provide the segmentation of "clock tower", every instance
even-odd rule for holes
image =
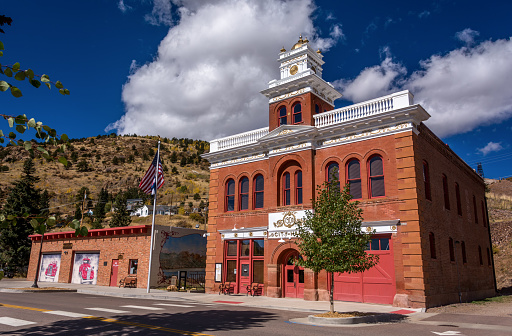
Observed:
[[[280,62],[280,79],[270,80],[268,89],[261,91],[269,100],[269,132],[282,125],[314,125],[313,115],[334,109],[334,100],[341,97],[340,93],[329,83],[322,79],[323,56],[320,51],[314,51],[310,45],[308,39],[300,37],[298,42],[293,45],[290,51],[286,51],[283,47],[280,52],[278,62]]]

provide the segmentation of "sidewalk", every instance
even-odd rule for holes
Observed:
[[[90,285],[83,285],[67,283],[56,283],[38,282],[39,287],[54,287],[70,289],[76,289],[78,293],[107,296],[143,299],[185,301],[203,303],[213,303],[244,306],[249,307],[309,312],[315,313],[329,311],[329,301],[305,301],[302,299],[280,298],[273,298],[262,296],[247,296],[244,294],[230,295],[178,292],[169,292],[155,289],[151,289],[149,295],[146,289],[140,288],[124,288]],[[335,301],[335,310],[341,312],[354,311],[367,312],[390,313],[397,312],[408,315],[415,314],[422,311],[419,309],[411,309],[407,308],[406,310],[388,305],[362,303]],[[31,287],[33,281],[10,279],[3,278],[0,282],[0,292],[12,292],[8,289],[23,288]]]

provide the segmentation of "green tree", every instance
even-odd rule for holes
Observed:
[[[184,167],[187,163],[187,159],[184,155],[181,159],[180,164],[181,167]]]
[[[177,155],[175,151],[173,151],[170,158],[171,163],[176,163],[177,161]]]
[[[27,237],[35,231],[30,223],[30,217],[38,216],[43,208],[48,208],[48,198],[43,199],[40,190],[35,188],[35,184],[39,181],[38,177],[34,175],[36,171],[32,159],[27,159],[24,163],[22,175],[13,185],[3,207],[1,216],[3,221],[7,218],[20,217],[14,223],[6,221],[0,230],[0,263],[16,266],[24,266],[28,264],[30,254],[31,242]]]
[[[119,163],[119,158],[116,156],[114,156],[112,160],[112,162],[114,165],[118,165]]]
[[[195,193],[193,196],[193,199],[197,201],[201,199],[201,195],[200,197],[199,193]]]
[[[131,222],[130,212],[127,209],[127,205],[126,203],[127,199],[125,193],[121,192],[117,196],[115,200],[114,205],[115,210],[111,221],[110,222],[110,227],[121,227],[128,226]]]
[[[86,160],[84,159],[82,159],[82,160],[78,162],[77,167],[77,171],[80,172],[85,172],[89,171],[89,166]]]
[[[367,254],[365,251],[372,236],[361,231],[362,211],[358,206],[358,202],[351,202],[351,196],[347,185],[340,192],[338,180],[334,179],[330,183],[326,182],[321,186],[317,186],[317,198],[312,200],[313,206],[313,211],[306,211],[306,216],[298,225],[298,239],[296,243],[299,247],[302,258],[295,260],[296,265],[309,268],[315,272],[326,271],[330,274],[331,284],[334,284],[334,272],[362,272],[374,266],[378,261],[378,256]],[[333,286],[330,287],[330,312],[334,313]]]
[[[92,226],[93,228],[98,229],[102,228],[103,227],[102,223],[104,220],[106,216],[106,210],[105,208],[108,201],[108,192],[106,189],[102,188],[98,196],[98,199],[95,206],[94,207],[93,213],[94,219]]]

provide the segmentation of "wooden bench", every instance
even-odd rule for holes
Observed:
[[[227,282],[225,283],[221,283],[219,286],[219,296],[222,292],[225,295],[233,294],[234,292],[234,288],[235,284],[231,282]]]
[[[249,285],[248,284],[246,288],[247,292],[247,297],[250,293],[253,296],[258,295],[262,295],[264,285],[259,283],[253,283]]]
[[[126,288],[136,288],[137,286],[137,279],[136,275],[129,275],[119,281],[119,288],[123,287]]]

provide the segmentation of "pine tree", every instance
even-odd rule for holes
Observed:
[[[0,263],[7,264],[11,266],[27,266],[30,254],[31,242],[27,237],[35,231],[30,223],[30,219],[19,218],[25,214],[36,216],[40,214],[42,208],[48,208],[48,198],[42,199],[40,190],[35,188],[35,184],[39,181],[38,177],[34,175],[35,169],[32,159],[27,159],[24,163],[22,176],[14,183],[9,195],[3,207],[2,214],[6,216],[11,215],[18,217],[15,225],[11,223],[0,229]]]
[[[110,227],[119,227],[128,226],[131,222],[130,212],[127,210],[127,206],[126,202],[127,198],[124,192],[120,192],[117,196],[114,203],[115,210],[111,221],[110,222]]]
[[[94,221],[92,227],[96,229],[99,229],[103,227],[102,223],[104,220],[106,216],[106,212],[105,207],[108,200],[108,193],[106,189],[102,188],[98,196],[98,200],[95,206],[93,211]]]

